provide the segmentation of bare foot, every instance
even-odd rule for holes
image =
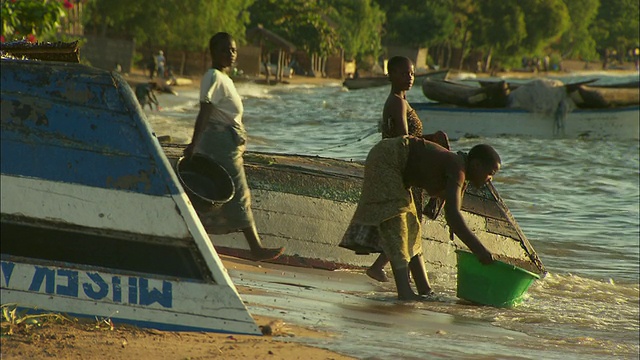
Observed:
[[[424,300],[427,300],[435,297],[436,295],[436,294],[433,290],[429,289],[429,291],[425,293],[420,292],[418,295]]]
[[[253,259],[255,261],[264,261],[273,260],[279,257],[283,254],[285,249],[283,246],[279,248],[263,248],[256,251],[252,251]]]
[[[404,301],[433,301],[436,296],[435,292],[431,291],[433,292],[431,292],[427,294],[415,294],[415,293],[404,295],[402,296],[398,295],[398,299]]]
[[[384,269],[375,269],[371,267],[366,270],[366,274],[371,278],[380,282],[389,282],[389,280],[385,273]]]
[[[411,293],[403,294],[398,294],[398,300],[407,301],[419,301],[424,300],[424,297],[420,295],[413,293],[415,292],[409,292]]]

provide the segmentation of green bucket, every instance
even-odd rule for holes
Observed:
[[[498,307],[511,307],[516,305],[521,302],[524,295],[533,281],[540,278],[537,274],[528,271],[513,265],[510,265],[500,261],[495,261],[491,264],[487,265],[483,265],[474,254],[467,251],[460,250],[456,250],[457,256],[457,297],[463,299],[476,303]]]

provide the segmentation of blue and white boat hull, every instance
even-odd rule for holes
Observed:
[[[130,87],[119,75],[78,64],[11,60],[3,59],[1,73],[1,180],[2,261],[0,281],[3,304],[14,303],[21,307],[93,317],[98,316],[154,328],[256,334],[261,333],[239,296],[178,180],[149,127]]]

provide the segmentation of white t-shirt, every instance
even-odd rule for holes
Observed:
[[[233,126],[237,124],[242,126],[243,104],[232,80],[228,75],[216,69],[209,69],[202,78],[200,88],[200,102],[210,103],[215,107],[209,121],[216,125],[224,124]]]

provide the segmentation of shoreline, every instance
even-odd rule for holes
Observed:
[[[266,85],[264,76],[243,80],[234,80],[235,84],[246,82],[253,82],[259,85],[270,86],[304,85],[341,85],[344,80],[331,78],[313,77],[295,75],[289,78],[285,78],[282,83],[275,83],[274,79],[270,85]],[[129,83],[132,88],[141,83],[147,83],[153,81],[161,81],[162,79],[156,78],[152,81],[141,69],[133,69],[131,73],[125,74],[121,74],[125,80]],[[201,76],[175,76],[179,79],[187,79],[191,81],[191,84],[181,85],[173,85],[172,87],[180,89],[194,89],[199,90]]]
[[[586,76],[590,75],[597,76],[601,75],[614,76],[625,76],[640,75],[639,70],[634,69],[633,63],[626,63],[615,68],[603,69],[600,62],[591,62],[589,67],[585,68],[583,61],[568,60],[563,63],[563,70],[559,71],[540,72],[522,71],[517,71],[497,72],[493,74],[487,73],[476,73],[468,71],[460,71],[460,73],[472,74],[479,79],[494,77],[500,78],[523,79],[533,79],[551,77],[559,77],[575,75],[578,76]],[[328,86],[341,86],[345,79],[332,78],[314,77],[299,75],[294,75],[290,78],[286,78],[280,83],[275,83],[275,79],[270,85],[266,85],[264,75],[249,79],[235,79],[236,84],[246,82],[253,82],[259,85],[270,86],[305,85]],[[125,80],[129,83],[132,88],[141,83],[149,82],[154,80],[149,79],[143,69],[133,68],[131,73],[121,74]],[[177,76],[178,79],[187,79],[191,84],[171,86],[180,89],[199,90],[201,76]],[[155,81],[161,80],[156,77]],[[414,84],[415,87],[421,84]]]
[[[258,359],[281,360],[295,359],[314,360],[352,360],[356,358],[306,343],[327,343],[338,334],[297,322],[278,307],[274,305],[260,305],[244,300],[245,295],[268,292],[258,286],[235,286],[249,309],[252,316],[265,335],[260,336],[202,332],[174,332],[143,328],[111,321],[111,319],[92,319],[67,317],[47,320],[24,321],[21,325],[13,325],[13,335],[6,334],[4,320],[0,348],[0,356],[4,359],[42,358],[46,357],[92,359],[104,359],[107,353],[110,360],[127,360],[132,358],[149,359],[192,359],[196,358],[229,359]],[[235,284],[236,276],[249,272],[260,273],[268,265],[221,255],[225,268],[232,272]],[[257,307],[261,313],[268,313],[276,315],[256,315]],[[56,313],[47,313],[50,317]]]

